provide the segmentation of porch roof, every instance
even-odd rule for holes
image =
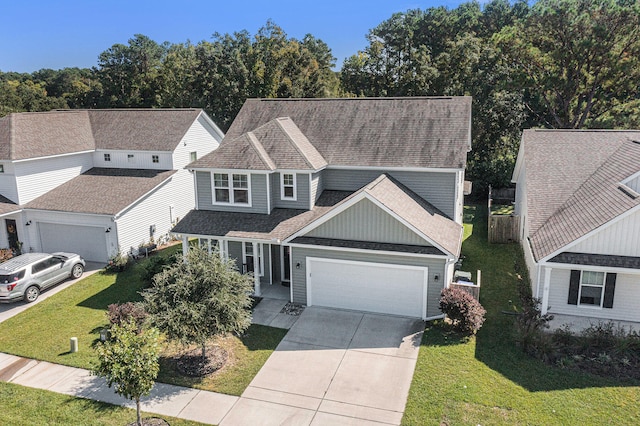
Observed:
[[[3,215],[11,213],[20,211],[21,207],[15,203],[5,197],[1,195],[0,196],[0,215]]]
[[[265,240],[283,240],[324,214],[352,193],[347,191],[329,191],[325,190],[317,201],[313,210],[275,208],[270,214],[227,212],[202,210],[191,210],[171,231],[180,234]]]
[[[617,268],[640,269],[640,257],[609,255],[568,252],[562,252],[548,261],[556,264],[557,263],[605,267]]]

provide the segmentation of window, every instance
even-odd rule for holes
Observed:
[[[0,173],[4,173],[4,165],[2,164],[0,164]]]
[[[128,154],[127,157],[128,162],[130,163],[134,163],[135,161],[135,159],[134,154]]]
[[[110,162],[111,160],[110,153],[105,153],[104,156],[104,161],[106,162]]]
[[[152,162],[155,163],[159,163],[159,155],[152,155]]]
[[[602,307],[604,287],[605,287],[605,272],[582,271],[580,283],[579,301],[579,305],[585,305]]]
[[[197,160],[197,152],[190,152],[190,161],[193,162]]]
[[[296,200],[296,188],[295,175],[291,174],[283,173],[281,176],[281,198],[284,200]]]
[[[249,175],[244,174],[213,173],[213,204],[219,203],[240,204],[250,205],[250,182]]]
[[[227,174],[214,173],[214,202],[219,203],[230,203],[229,179]]]

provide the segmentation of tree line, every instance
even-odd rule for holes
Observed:
[[[367,47],[347,58],[339,71],[333,71],[336,60],[328,44],[308,33],[301,41],[288,36],[282,28],[269,21],[253,35],[245,30],[231,34],[214,34],[210,42],[159,43],[143,35],[136,35],[125,44],[115,44],[99,55],[97,66],[90,69],[68,68],[60,70],[45,69],[30,73],[0,72],[0,116],[17,111],[41,111],[59,108],[180,107],[202,107],[224,131],[228,128],[247,97],[431,96],[473,95],[473,149],[469,157],[469,177],[482,185],[507,185],[516,156],[521,129],[533,127],[556,128],[640,128],[640,4],[635,0],[540,0],[530,6],[526,0],[493,0],[483,5],[474,0],[452,9],[440,7],[396,13],[367,33]]]

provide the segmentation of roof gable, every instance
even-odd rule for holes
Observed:
[[[308,160],[321,161],[320,156],[329,166],[404,167],[444,168],[463,169],[466,164],[466,155],[470,147],[471,97],[451,97],[445,98],[407,97],[403,98],[290,99],[249,99],[244,104],[222,142],[233,140],[246,133],[253,132],[270,122],[281,117],[289,117],[297,129],[286,128],[288,124],[283,119],[278,122]],[[206,155],[199,164],[206,168],[207,161],[214,161],[217,152]],[[317,156],[304,148],[305,139],[316,149]]]
[[[384,174],[372,182],[353,194],[324,215],[289,238],[289,240],[299,236],[303,236],[357,203],[366,198],[391,215],[402,224],[431,244],[445,252],[455,256],[459,254],[462,241],[462,226],[454,222],[432,205],[414,193],[409,189],[388,175]]]
[[[541,133],[543,137],[522,138],[525,145],[525,166],[527,170],[527,199],[529,211],[531,245],[535,258],[539,260],[549,256],[640,204],[640,198],[635,197],[621,185],[622,181],[640,170],[640,145],[630,139],[640,137],[640,132],[606,131],[550,131]]]

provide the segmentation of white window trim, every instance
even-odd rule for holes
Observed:
[[[263,248],[264,244],[262,243],[257,243],[258,247],[257,246],[258,252],[258,262],[255,262],[254,258],[254,269],[257,264],[258,268],[258,277],[264,277],[264,252]],[[242,241],[242,261],[243,265],[247,263],[246,261],[247,257],[247,253],[246,252],[248,246],[253,254],[253,247],[252,242],[248,242]]]
[[[135,155],[133,154],[127,154],[127,162],[130,163],[135,164],[136,160],[135,159]]]
[[[152,163],[156,164],[160,163],[160,156],[156,154],[152,154]],[[153,161],[155,160],[157,159],[157,161]]]
[[[104,152],[103,157],[104,162],[111,162],[111,157],[110,153],[105,153]]]
[[[601,286],[600,305],[585,304],[581,304],[581,299],[583,286],[594,287],[598,287],[598,284],[583,284],[583,276],[584,272],[594,272],[598,273],[603,271],[582,270],[581,269],[580,274],[579,288],[578,295],[577,306],[581,308],[592,309],[603,309],[604,298],[605,296],[606,279],[607,273],[603,272],[603,278]]]
[[[212,205],[227,206],[233,206],[252,207],[251,181],[251,174],[247,173],[225,172],[211,172],[210,175],[211,183],[211,187]],[[248,203],[239,203],[235,202],[234,198],[233,189],[233,174],[247,176]],[[229,202],[222,202],[216,201],[216,197],[215,192],[216,189],[215,184],[215,174],[226,175],[228,180]]]
[[[280,172],[280,188],[281,200],[286,201],[297,201],[297,177],[295,173],[286,173],[282,172],[281,174]],[[286,175],[291,175],[293,178],[293,197],[286,197],[285,195],[285,191],[284,176]],[[290,185],[285,185],[288,186],[292,186]]]

